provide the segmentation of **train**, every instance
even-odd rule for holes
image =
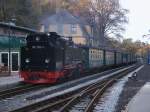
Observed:
[[[20,75],[23,79],[24,82],[34,84],[52,84],[66,79],[71,78],[73,79],[82,75],[86,72],[90,70],[93,70],[97,68],[100,69],[103,67],[125,65],[130,64],[136,62],[136,59],[134,54],[121,52],[120,51],[104,49],[97,47],[96,47],[81,45],[74,44],[70,39],[68,40],[59,35],[55,32],[50,32],[48,33],[41,33],[29,34],[26,38],[26,45],[22,47],[21,48],[20,55],[21,59],[20,64]]]

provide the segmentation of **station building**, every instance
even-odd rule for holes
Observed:
[[[58,34],[63,36],[67,38],[68,37],[72,37],[72,41],[76,44],[88,45],[95,46],[93,45],[98,46],[98,41],[96,40],[95,39],[93,35],[93,29],[90,24],[83,19],[77,16],[72,15],[71,13],[66,10],[62,10],[53,15],[49,16],[48,16],[41,20],[41,26],[40,31],[43,32],[57,32]]]
[[[9,65],[10,65],[11,71],[12,72],[17,72],[19,71],[20,55],[20,47],[25,44],[25,38],[28,33],[32,33],[36,32],[35,30],[28,28],[17,26],[13,24],[0,22],[0,75],[7,74],[7,73],[9,69]],[[10,52],[10,57],[9,55]],[[10,61],[10,64],[9,63]]]

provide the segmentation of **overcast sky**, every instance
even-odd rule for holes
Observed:
[[[124,8],[129,9],[129,11],[130,11],[128,15],[129,21],[129,23],[126,28],[127,30],[125,34],[123,35],[127,38],[133,38],[133,40],[139,40],[146,41],[146,39],[143,39],[142,35],[147,34],[150,29],[150,0],[121,0],[121,3]],[[150,40],[149,41],[150,43]]]

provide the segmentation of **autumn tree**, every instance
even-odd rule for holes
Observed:
[[[3,22],[7,22],[11,21],[12,18],[15,18],[16,19],[15,23],[18,25],[23,26],[34,28],[36,28],[36,26],[38,23],[38,19],[37,15],[38,16],[33,9],[31,2],[31,0],[0,0],[0,21]]]
[[[147,43],[142,42],[139,40],[135,41],[135,42],[130,38],[126,39],[123,39],[123,40],[120,47],[121,48],[125,51],[127,52],[131,52],[135,54],[140,57],[144,57],[148,54],[146,54],[149,46],[149,44],[145,44]]]
[[[96,22],[95,20],[97,27],[96,25],[96,29],[98,33],[98,35],[102,38],[104,38],[107,34],[107,36],[111,34],[116,35],[113,37],[117,36],[121,37],[121,32],[125,30],[123,26],[123,24],[128,22],[126,16],[127,10],[121,8],[120,3],[119,5],[119,0],[94,0],[94,2],[91,2],[91,7],[94,14],[95,12],[95,16]]]
[[[149,47],[149,44],[147,44],[139,40],[135,41],[134,41],[130,38],[122,39],[122,41],[118,41],[118,39],[112,38],[110,40],[114,48],[119,49],[125,52],[128,52],[136,54],[139,58],[140,57],[146,58],[147,54],[147,51]]]
[[[76,13],[81,17],[82,17],[90,24],[93,29],[94,33],[94,36],[99,38],[101,44],[105,42],[101,42],[105,40],[105,38],[110,36],[117,37],[122,37],[121,33],[125,30],[124,28],[124,24],[128,22],[126,15],[128,12],[127,10],[122,8],[120,5],[119,0],[74,0],[74,5],[70,5],[69,9],[73,9],[71,10]]]

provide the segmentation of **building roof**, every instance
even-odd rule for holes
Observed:
[[[24,27],[13,25],[8,23],[0,22],[0,27],[4,27],[9,28],[10,27],[12,29],[18,30],[24,32],[34,33],[38,31],[30,28]]]
[[[78,24],[80,27],[83,33],[86,38],[91,38],[92,37],[87,31],[85,27],[85,25],[90,25],[88,23],[79,17],[74,16],[66,10],[62,10],[53,15],[48,17],[47,18],[42,20],[41,23],[42,24],[46,26],[50,24],[52,25],[53,24]]]
[[[85,24],[83,25],[87,24],[88,25],[88,23],[84,22],[86,21],[82,21],[79,17],[74,16],[66,10],[61,10],[63,11],[60,11],[53,15],[48,17],[47,18],[42,20],[41,23],[45,25],[46,24]]]

